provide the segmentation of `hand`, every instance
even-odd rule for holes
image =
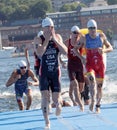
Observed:
[[[50,29],[49,28],[45,31],[44,32],[44,36],[46,41],[49,41],[52,35],[52,33]]]
[[[37,46],[40,42],[40,38],[39,37],[35,37],[34,40],[33,48],[35,44],[36,45],[37,43]]]
[[[67,67],[67,63],[63,62],[62,65],[62,66],[65,70]]]
[[[51,29],[52,33],[52,38],[53,40],[57,40],[57,39],[54,28]]]
[[[103,53],[103,48],[98,48],[98,50],[99,54],[103,54],[104,52]]]
[[[28,80],[28,85],[31,86],[33,86],[33,82],[29,81]]]

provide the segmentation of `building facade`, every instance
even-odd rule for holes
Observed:
[[[114,34],[117,34],[117,25],[116,27],[117,23],[117,5],[112,5],[108,6],[102,6],[92,7],[86,8],[82,8],[80,12],[80,16],[81,28],[85,28],[88,20],[91,19],[95,19],[97,21],[98,27],[98,28],[103,30],[105,33],[109,30],[108,29],[112,30]]]
[[[27,44],[32,44],[34,38],[37,34],[39,31],[41,27],[41,25],[40,24],[36,24],[34,25],[28,25],[18,26],[4,27],[0,27],[0,29],[2,40],[2,46],[13,46],[17,47],[20,52],[23,52],[26,45]]]
[[[76,11],[71,11],[69,12],[64,12],[50,13],[47,14],[48,17],[52,18],[52,19],[54,22],[55,27],[58,33],[59,32],[61,35],[62,33],[63,39],[65,39],[69,36],[71,27],[75,25],[80,26],[81,26],[81,23],[79,17],[79,13]]]
[[[87,26],[87,21],[90,19],[94,19],[96,20],[98,25],[98,29],[101,29],[106,34],[108,30],[112,30],[113,34],[114,34],[114,38],[116,38],[117,32],[117,5],[112,5],[108,6],[98,6],[94,7],[82,8],[79,7],[77,11],[63,12],[51,13],[47,13],[47,16],[53,19],[55,26],[56,32],[61,34],[64,40],[69,37],[70,33],[70,30],[73,25],[76,25],[80,27],[78,28],[86,28]],[[0,28],[2,39],[3,46],[9,46],[13,45],[18,46],[20,45],[25,46],[26,44],[30,44],[33,42],[33,38],[36,36],[38,31],[41,30],[41,22],[43,21],[39,21],[39,23],[32,25],[13,26],[7,27],[0,27]]]

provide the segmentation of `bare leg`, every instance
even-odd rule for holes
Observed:
[[[84,92],[84,99],[85,105],[89,105],[90,104],[89,91],[89,81],[86,75],[85,74],[85,79]]]
[[[81,94],[84,90],[84,87],[85,83],[79,82],[79,91]]]
[[[27,103],[26,110],[29,110],[32,102],[32,91],[33,90],[29,89],[27,95]]]
[[[73,87],[72,82],[70,82],[69,92],[69,96],[74,106],[77,106],[78,105],[74,98],[73,94],[74,92],[74,85]]]
[[[24,110],[24,104],[22,100],[23,99],[17,99],[17,103],[18,103],[19,110]]]
[[[84,93],[84,99],[85,105],[89,105],[90,103],[89,90],[89,85],[85,84]]]
[[[100,113],[100,104],[102,97],[102,83],[98,83],[97,90],[97,96],[96,94],[97,98],[96,109],[96,113]]]
[[[81,99],[81,95],[79,89],[78,83],[77,80],[73,80],[75,81],[72,81],[72,85],[74,86],[74,91],[75,101],[79,104],[81,112],[82,111],[84,110],[84,106]]]
[[[16,94],[16,99],[19,109],[20,110],[24,110],[24,104],[21,96],[20,96]]]
[[[56,116],[59,116],[61,113],[61,106],[62,108],[61,104],[61,100],[60,96],[61,98],[60,92],[53,92],[52,95],[52,99],[54,103],[56,106]]]
[[[89,89],[91,97],[91,103],[89,108],[92,112],[94,109],[95,102],[96,94],[96,81],[94,75],[88,75],[89,83]]]
[[[47,90],[43,90],[45,91],[41,91],[42,100],[41,103],[41,107],[45,121],[45,128],[50,128],[49,114],[49,100],[48,100],[50,96],[49,95],[49,91]]]

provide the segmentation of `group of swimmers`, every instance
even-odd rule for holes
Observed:
[[[60,64],[58,63],[62,60],[60,58],[61,54],[67,55],[68,59],[67,64],[67,69],[70,82],[69,91],[68,89],[69,96],[74,106],[79,106],[80,110],[84,112],[84,104],[89,105],[89,109],[94,112],[94,105],[96,113],[100,112],[101,101],[102,97],[102,88],[104,79],[105,71],[104,55],[108,52],[111,52],[113,49],[111,45],[103,32],[97,34],[97,24],[95,20],[91,19],[87,22],[88,33],[85,35],[81,33],[79,27],[75,25],[71,29],[71,33],[69,38],[64,42],[63,41],[61,35],[55,32],[54,24],[51,18],[46,17],[42,22],[42,27],[43,31],[39,32],[38,36],[34,38],[34,45],[30,48],[34,48],[35,63],[35,67],[36,76],[30,68],[30,62],[28,52],[29,47],[25,50],[27,65],[24,61],[20,61],[19,65],[19,69],[13,71],[11,75],[6,84],[7,87],[15,83],[15,87],[16,97],[20,111],[24,109],[24,106],[22,98],[24,92],[27,96],[27,104],[26,109],[29,110],[32,100],[32,91],[28,85],[39,86],[41,94],[41,107],[45,121],[45,129],[49,129],[50,127],[49,113],[50,105],[50,95],[52,95],[52,102],[53,100],[52,107],[56,108],[55,114],[58,116],[60,115],[63,106],[72,106],[67,102],[61,98],[61,81],[60,83],[61,71]],[[28,77],[31,77],[34,82],[28,81]],[[83,55],[83,50],[87,51],[86,52],[86,56]],[[90,93],[90,101],[89,98],[89,91]],[[81,99],[84,98],[84,101]]]

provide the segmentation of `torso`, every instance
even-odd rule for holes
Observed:
[[[58,60],[59,52],[57,45],[51,40],[50,40],[45,52],[42,57],[41,62],[41,67],[42,71],[47,72],[54,72],[58,70],[59,64]]]
[[[69,38],[68,51],[68,68],[79,69],[77,68],[81,66],[82,68],[82,64],[80,58],[79,59],[77,55],[76,57],[76,55],[73,51],[74,46],[72,44],[71,46],[71,41]]]
[[[20,69],[19,69],[16,71],[18,72],[16,73],[21,75],[21,78],[16,81],[15,86],[16,89],[19,89],[23,91],[24,89],[28,87],[27,81],[28,77],[28,69],[24,75],[21,74]]]
[[[95,39],[94,37],[94,39],[89,36],[89,34],[87,34],[86,37],[86,54],[87,52],[86,59],[87,63],[86,64],[87,71],[90,71],[92,69],[96,71],[96,72],[100,71],[100,67],[101,68],[104,70],[105,70],[104,59],[103,60],[103,55],[99,53],[98,49],[101,48],[103,48],[103,43],[102,42],[99,34],[98,33]]]

